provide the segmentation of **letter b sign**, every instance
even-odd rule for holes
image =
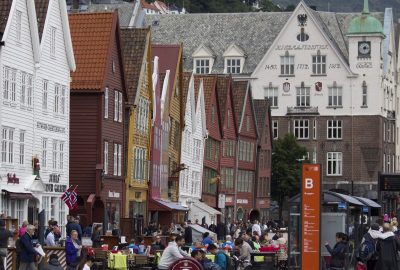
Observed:
[[[305,181],[305,189],[312,189],[314,187],[313,183],[313,179],[309,178],[306,178]]]

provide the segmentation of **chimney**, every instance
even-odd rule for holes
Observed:
[[[310,8],[315,11],[317,11],[317,7],[315,5],[311,5]]]
[[[72,10],[76,11],[79,10],[79,6],[80,2],[79,0],[73,0],[72,5]]]

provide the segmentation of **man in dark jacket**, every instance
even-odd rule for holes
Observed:
[[[0,220],[0,270],[4,270],[4,259],[6,258],[8,242],[8,239],[12,237],[12,233],[8,230],[5,227],[5,222],[4,220]]]
[[[82,230],[80,225],[79,224],[79,220],[74,218],[75,217],[70,216],[70,220],[68,222],[66,226],[66,230],[67,236],[71,236],[71,232],[74,230],[78,232],[78,239],[81,240],[82,234]]]
[[[218,241],[219,240],[223,241],[226,235],[227,235],[226,226],[224,223],[220,222],[219,221],[217,225],[216,232],[218,237]]]
[[[32,242],[32,237],[35,231],[35,227],[33,225],[29,225],[28,224],[26,233],[22,236],[20,238],[19,243],[21,250],[21,251],[18,257],[19,257],[19,270],[33,270],[35,269],[34,256],[40,256],[40,254],[35,250],[33,245]]]
[[[64,270],[64,269],[61,265],[59,261],[58,255],[56,254],[51,254],[49,258],[49,264],[42,268],[42,270]]]
[[[193,242],[192,235],[192,229],[190,225],[189,226],[188,222],[185,222],[184,225],[184,234],[185,242],[187,246],[191,246]]]
[[[332,270],[340,270],[344,269],[345,265],[345,255],[347,251],[347,244],[346,240],[347,238],[345,234],[340,232],[339,232],[337,233],[336,234],[336,243],[333,249],[330,246],[328,242],[325,242],[325,246],[330,254],[331,256],[330,266],[329,269]]]
[[[383,233],[379,237],[379,239],[376,248],[378,256],[378,260],[375,269],[384,270],[390,270],[399,269],[399,260],[400,260],[399,256],[398,251],[400,251],[400,245],[399,241],[395,237],[393,232],[392,232],[389,224],[385,223],[383,226]]]

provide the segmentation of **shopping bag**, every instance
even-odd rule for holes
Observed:
[[[358,262],[356,266],[356,269],[354,270],[367,270],[367,269],[366,265],[361,262]]]

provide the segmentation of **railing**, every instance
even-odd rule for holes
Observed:
[[[318,107],[314,107],[308,106],[306,107],[287,107],[287,115],[291,115],[306,114],[314,114],[318,115],[319,114],[318,109]]]

